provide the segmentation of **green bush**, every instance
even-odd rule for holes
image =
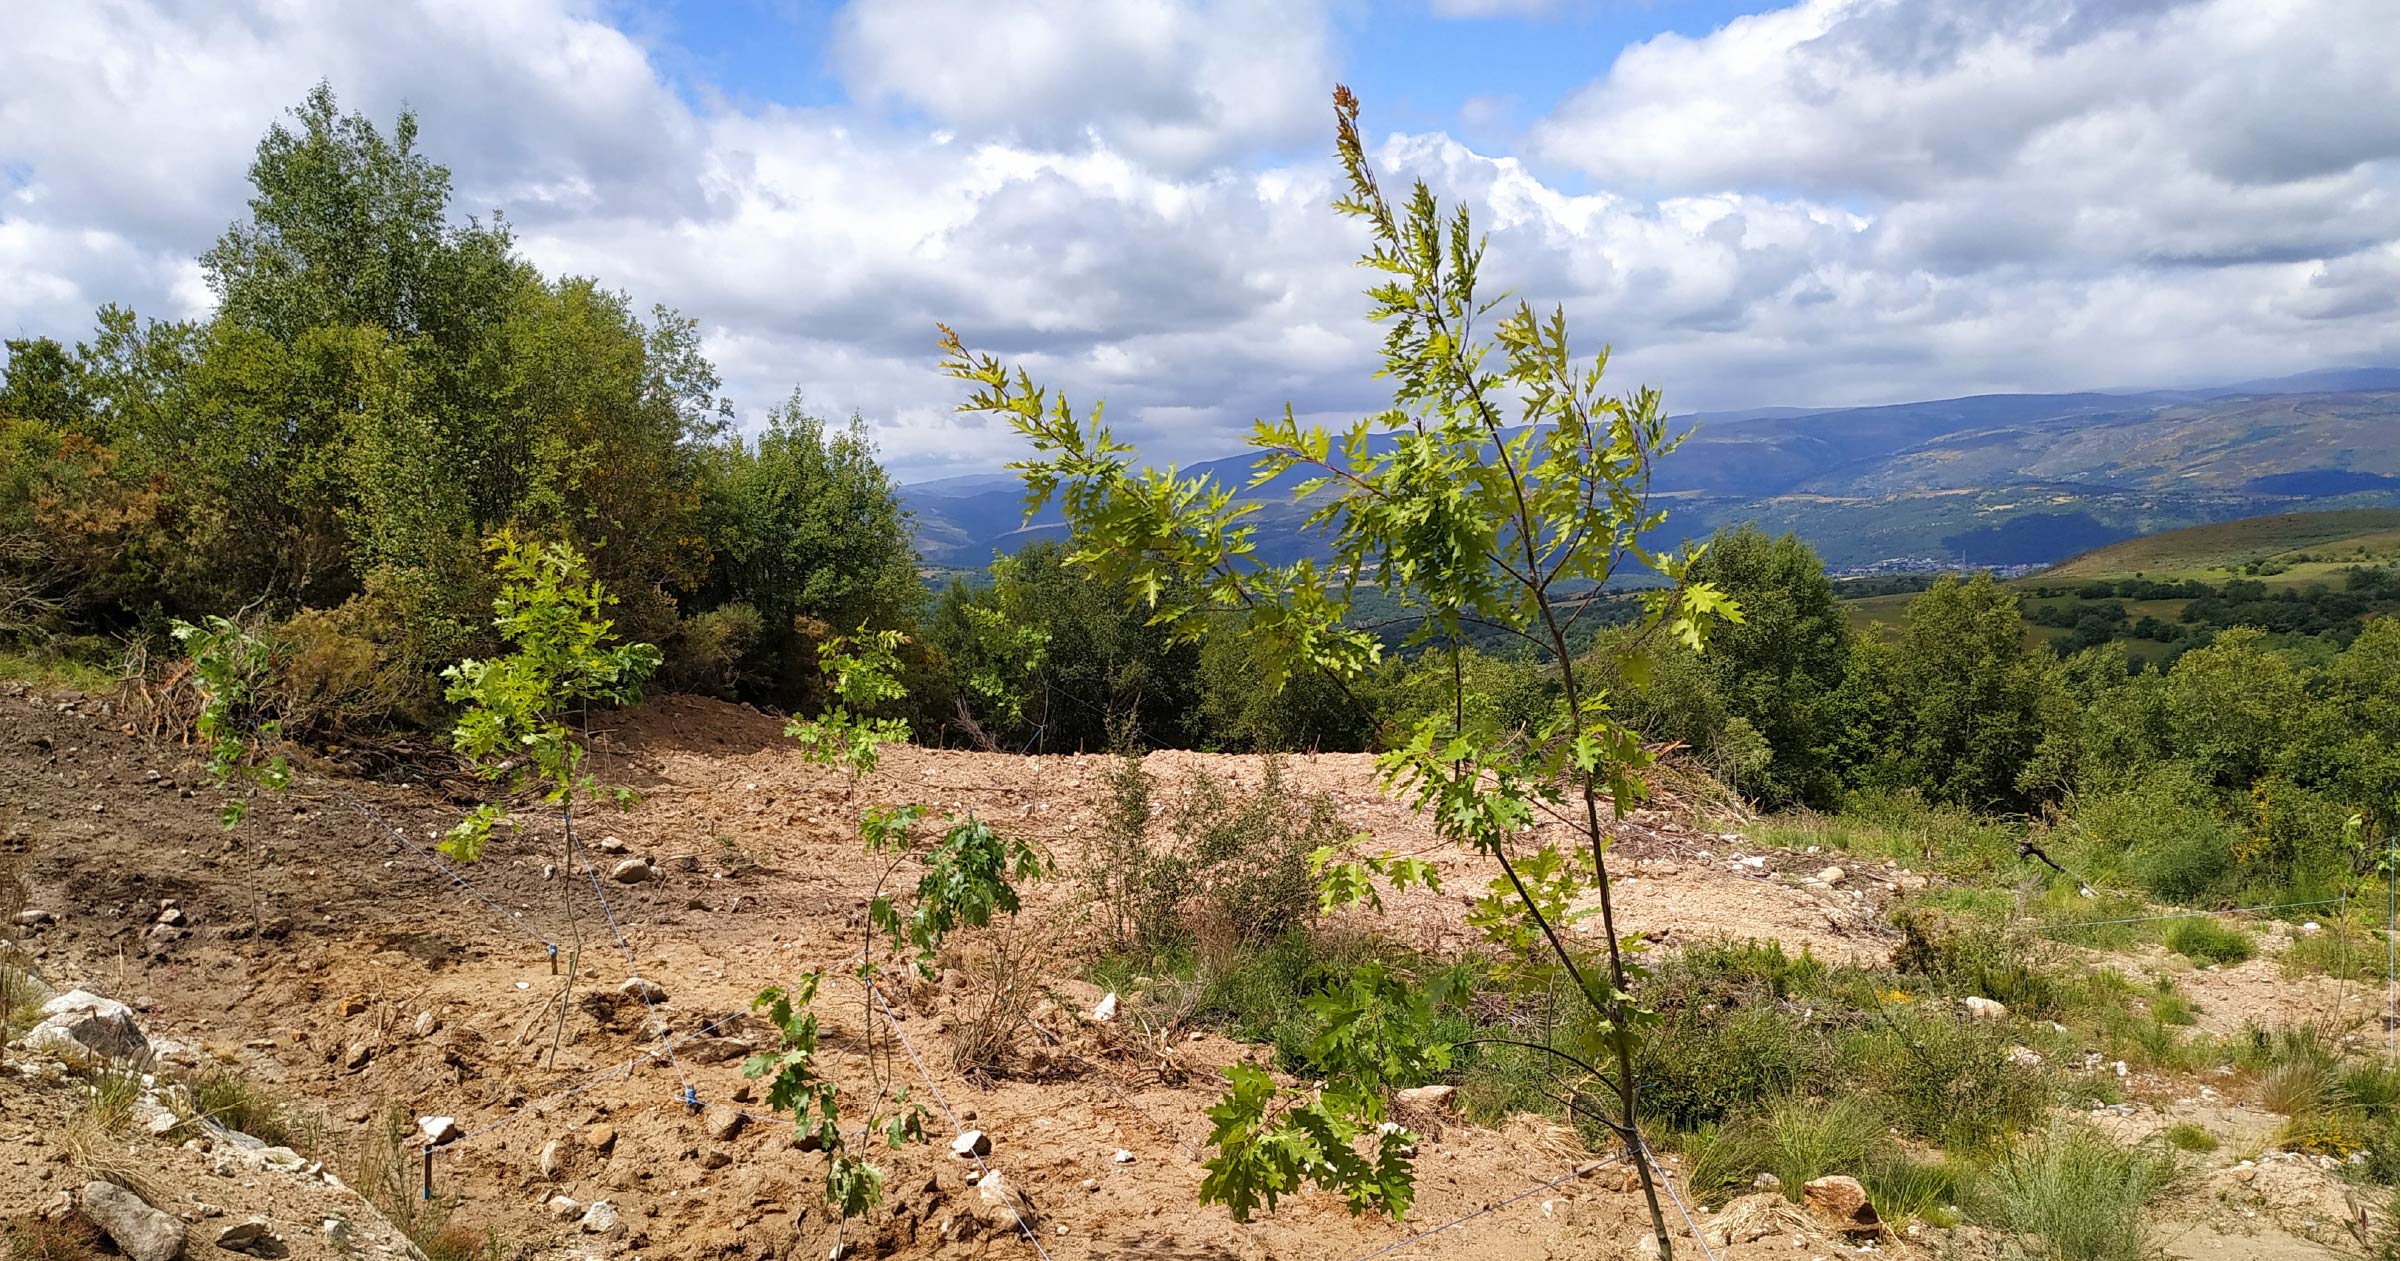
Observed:
[[[1724,1118],[1761,1101],[1789,1095],[1830,1068],[1833,1057],[1821,1037],[1799,1026],[1792,1017],[1770,1006],[1737,1010],[1715,1020],[1675,1020],[1663,1027],[1660,1036],[1646,1041],[1635,1063],[1648,1115],[1677,1130],[1688,1129]]]
[[[1905,1133],[1955,1146],[1976,1147],[2040,1118],[2051,1102],[2049,1082],[2041,1069],[2012,1061],[2009,1035],[1992,1024],[1941,1011],[1931,1012],[1896,1006],[1854,1040],[1853,1055],[1873,1081],[1893,1123]]]
[[[2164,1139],[2170,1146],[2182,1151],[2201,1153],[2215,1151],[2220,1145],[2219,1141],[2204,1128],[2192,1122],[2182,1122],[2169,1127],[2163,1134]]]
[[[1248,948],[1313,926],[1318,913],[1318,889],[1308,859],[1316,849],[1339,845],[1347,839],[1335,799],[1325,792],[1300,793],[1290,784],[1280,757],[1264,760],[1262,782],[1254,789],[1239,792],[1218,778],[1198,774],[1185,781],[1179,802],[1168,812],[1175,848],[1188,862],[1191,895],[1211,918],[1207,927],[1217,939]]]
[[[2140,1212],[2146,1201],[2172,1181],[2175,1167],[2171,1158],[2122,1148],[2087,1126],[2061,1123],[2046,1133],[2009,1146],[1978,1188],[1974,1199],[1978,1215],[1991,1224],[2025,1234],[2030,1251],[2047,1261],[2143,1261],[2151,1254]]]
[[[2233,964],[2252,958],[2256,950],[2254,941],[2246,931],[2223,925],[2211,917],[2197,916],[2173,921],[2165,932],[2163,939],[2168,948],[2198,963]]]

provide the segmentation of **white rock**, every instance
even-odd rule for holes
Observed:
[[[638,858],[629,858],[616,863],[610,870],[610,879],[616,882],[629,884],[644,882],[653,878],[653,871],[645,860]]]
[[[554,1220],[563,1221],[575,1220],[581,1216],[584,1208],[581,1202],[569,1196],[563,1194],[552,1197],[546,1204],[546,1210]]]
[[[2005,1020],[2009,1014],[2008,1008],[2000,1002],[1979,996],[1969,996],[1961,1000],[1962,1007],[1971,1017],[1981,1020]]]
[[[1419,1108],[1438,1109],[1448,1107],[1453,1101],[1456,1094],[1456,1087],[1451,1085],[1430,1085],[1396,1091],[1396,1098],[1403,1104]]]
[[[1115,991],[1111,991],[1102,998],[1092,1012],[1092,1019],[1097,1022],[1106,1023],[1114,1019],[1118,1006],[1118,996]]]
[[[79,988],[52,998],[40,1008],[41,1021],[24,1036],[26,1046],[72,1060],[94,1057],[118,1059],[135,1058],[151,1049],[127,1005]]]
[[[1115,1164],[1131,1164],[1135,1159],[1134,1155],[1130,1150],[1121,1148],[1115,1151],[1112,1158]]]
[[[963,1159],[973,1159],[988,1156],[992,1150],[992,1143],[982,1130],[968,1130],[958,1135],[950,1146],[955,1157]]]
[[[413,1023],[413,1031],[418,1038],[429,1037],[441,1027],[441,1021],[432,1011],[428,1010],[420,1013]]]
[[[1839,884],[1843,882],[1847,874],[1841,866],[1830,866],[1821,870],[1817,875],[1817,879],[1830,886]]]
[[[641,977],[631,977],[621,984],[618,990],[620,995],[629,999],[651,1003],[663,1002],[667,1000],[667,992],[657,982]]]
[[[421,1130],[428,1144],[437,1146],[455,1141],[461,1136],[461,1131],[454,1118],[447,1116],[421,1116],[420,1121]]]
[[[580,1227],[586,1233],[602,1235],[620,1234],[625,1228],[615,1207],[607,1199],[594,1202],[587,1207],[580,1219]]]
[[[96,1180],[86,1183],[81,1194],[81,1214],[110,1239],[123,1254],[134,1261],[171,1261],[183,1254],[185,1239],[183,1222],[155,1208],[133,1192],[108,1182]]]

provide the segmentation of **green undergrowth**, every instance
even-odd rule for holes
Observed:
[[[121,647],[98,636],[64,638],[40,645],[0,644],[0,682],[27,683],[91,694],[115,691],[120,682]]]

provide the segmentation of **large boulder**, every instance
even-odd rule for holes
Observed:
[[[40,1007],[41,1020],[25,1035],[24,1043],[30,1048],[73,1060],[94,1058],[133,1059],[149,1051],[149,1046],[128,1005],[78,988],[51,999]]]
[[[136,1194],[113,1183],[97,1180],[86,1183],[81,1196],[81,1214],[115,1244],[118,1250],[133,1261],[171,1261],[184,1255],[185,1235],[182,1221],[153,1207]]]

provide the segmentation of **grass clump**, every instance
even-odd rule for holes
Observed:
[[[2389,944],[2384,935],[2374,930],[2362,928],[2339,918],[2322,923],[2320,932],[2296,936],[2279,962],[2284,977],[2293,978],[2316,974],[2343,980],[2383,981],[2391,965]]]
[[[2197,1153],[2205,1153],[2217,1150],[2220,1145],[2219,1140],[2202,1127],[2192,1122],[2182,1122],[2172,1126],[2164,1132],[2163,1139],[2176,1150]]]
[[[1963,1148],[1974,1148],[2033,1122],[2049,1107],[2053,1091],[2042,1068],[2012,1059],[2009,1035],[1989,1023],[1969,1020],[1947,1011],[1928,1012],[1896,1004],[1858,1036],[1855,1058],[1868,1072],[1893,1123],[1907,1134]]]
[[[2061,1123],[2045,1133],[2008,1146],[1979,1186],[1979,1215],[1991,1223],[2026,1235],[2033,1254],[2047,1261],[2142,1261],[2151,1254],[2140,1214],[2144,1203],[2171,1182],[2176,1168],[2171,1157],[2124,1148],[2087,1126]]]
[[[1897,1230],[1914,1220],[1945,1228],[1957,1225],[1960,1216],[1956,1207],[1968,1174],[1946,1157],[1930,1158],[1891,1149],[1869,1158],[1858,1175],[1880,1217]]]
[[[2196,916],[2173,921],[2164,934],[2164,942],[2169,949],[2199,964],[2231,964],[2246,961],[2256,954],[2256,946],[2251,936],[2243,930],[2223,925],[2209,916]]]
[[[188,1126],[208,1121],[257,1138],[271,1146],[293,1147],[299,1140],[300,1130],[288,1108],[279,1100],[261,1089],[237,1070],[225,1065],[210,1065],[189,1074],[181,1081],[183,1106],[177,1110]]]

